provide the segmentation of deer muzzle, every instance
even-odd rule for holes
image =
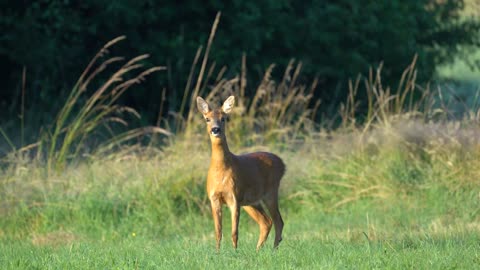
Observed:
[[[221,132],[221,129],[218,127],[212,127],[211,130],[211,134],[214,136],[220,136]]]

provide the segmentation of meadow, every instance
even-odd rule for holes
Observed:
[[[121,94],[162,67],[145,68],[140,64],[147,56],[126,60],[108,56],[106,50],[120,39],[106,45],[83,73],[49,131],[41,135],[37,143],[17,149],[12,144],[12,151],[2,159],[0,176],[0,265],[5,269],[215,269],[251,267],[257,269],[471,269],[480,266],[480,110],[478,96],[473,96],[466,102],[452,98],[439,86],[421,86],[416,83],[415,59],[405,70],[399,84],[393,87],[382,85],[381,67],[350,82],[350,94],[335,118],[318,120],[317,110],[322,104],[313,100],[316,80],[306,85],[296,82],[302,66],[293,62],[286,68],[284,78],[276,82],[270,76],[271,68],[266,71],[252,99],[245,94],[247,83],[243,71],[238,77],[227,79],[218,76],[211,88],[206,80],[189,78],[181,110],[167,119],[159,119],[159,126],[116,132],[136,111],[115,104]],[[194,106],[188,106],[198,94],[217,105],[232,93],[240,103],[227,123],[227,136],[232,153],[266,150],[277,153],[287,163],[287,172],[281,184],[280,208],[285,221],[284,238],[278,249],[274,251],[272,232],[267,243],[259,252],[254,251],[258,235],[257,226],[243,211],[240,218],[239,249],[233,250],[229,237],[229,214],[224,215],[224,238],[220,252],[216,253],[213,226],[209,203],[205,193],[205,182],[210,156],[210,146],[201,116]],[[111,64],[126,61],[99,84],[92,83]],[[206,55],[199,69],[201,79],[206,71]],[[126,77],[137,69],[139,75]]]

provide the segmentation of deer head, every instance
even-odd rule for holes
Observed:
[[[225,139],[225,124],[227,116],[232,110],[233,106],[234,106],[235,100],[234,96],[230,96],[223,104],[220,109],[212,109],[206,101],[202,97],[197,97],[197,106],[198,110],[202,113],[207,124],[207,131],[212,141],[220,139]]]

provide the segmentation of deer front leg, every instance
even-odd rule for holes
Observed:
[[[216,198],[212,198],[210,199],[211,203],[212,213],[214,222],[216,238],[216,245],[217,253],[220,249],[220,245],[222,237],[222,209],[220,201]]]
[[[236,250],[237,247],[238,237],[238,233],[239,215],[240,209],[238,204],[235,201],[230,207],[232,223],[232,240],[233,246]]]

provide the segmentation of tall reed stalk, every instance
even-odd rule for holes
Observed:
[[[130,87],[143,81],[152,73],[166,68],[158,66],[144,69],[141,62],[149,57],[147,54],[135,57],[125,62],[124,57],[112,57],[99,61],[109,53],[108,49],[126,37],[120,36],[110,41],[104,46],[100,50],[89,63],[72,89],[64,105],[57,116],[52,131],[43,137],[42,143],[47,149],[47,171],[63,169],[68,159],[79,155],[86,140],[91,134],[101,126],[111,123],[119,123],[126,126],[127,122],[120,114],[125,112],[139,118],[138,113],[132,108],[115,103]],[[171,134],[167,131],[158,127],[151,127],[147,129],[130,130],[125,134],[113,136],[108,145],[137,136],[145,132],[156,132],[164,134]],[[106,71],[111,65],[124,63],[118,68],[114,68],[111,75],[89,96],[87,91],[90,85],[98,76]],[[132,78],[126,80],[127,76]],[[86,97],[86,101],[82,102]]]

